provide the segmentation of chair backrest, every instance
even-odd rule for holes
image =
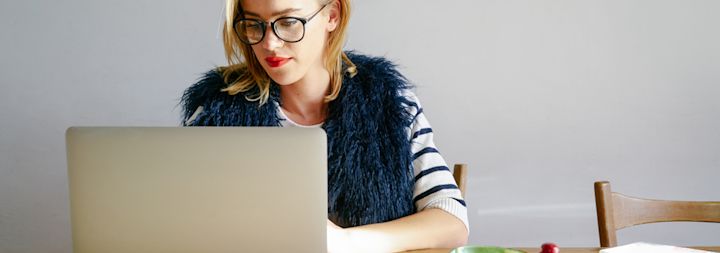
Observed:
[[[465,197],[465,192],[467,173],[466,168],[467,170],[467,165],[465,164],[455,164],[454,167],[453,176],[459,189],[460,189],[462,196]]]
[[[600,242],[600,247],[612,247],[617,246],[616,230],[636,225],[649,223],[679,221],[712,222],[720,222],[720,202],[680,201],[656,200],[644,199],[632,197],[611,191],[610,184],[608,181],[594,182],[595,195]]]

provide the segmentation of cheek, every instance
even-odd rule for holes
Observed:
[[[258,59],[258,60],[262,59],[263,53],[264,51],[261,44],[260,43],[252,46],[251,45],[254,54]]]
[[[314,56],[320,56],[322,55],[327,43],[326,38],[325,30],[320,27],[315,27],[315,29],[307,34],[303,41],[305,42],[302,46],[304,51]]]
[[[285,49],[291,53],[298,63],[306,65],[313,60],[315,54],[317,54],[316,49],[317,42],[310,36],[305,36],[301,42],[295,43],[289,43],[285,45]]]

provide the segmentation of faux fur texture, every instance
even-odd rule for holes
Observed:
[[[343,228],[389,221],[412,214],[416,211],[412,200],[413,186],[412,156],[408,133],[414,115],[409,115],[408,106],[417,106],[402,95],[402,90],[411,88],[407,80],[396,70],[396,66],[387,59],[346,52],[357,68],[357,75],[351,78],[346,74],[338,98],[329,104],[329,114],[322,127],[328,135],[328,215],[331,220]],[[279,126],[278,106],[281,102],[277,85],[273,83],[269,102],[261,106],[245,99],[245,94],[230,95],[219,90],[228,85],[217,71],[210,71],[198,82],[186,90],[182,99],[185,120],[189,119],[199,106],[205,107],[189,125],[194,126]]]

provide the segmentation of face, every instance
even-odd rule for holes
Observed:
[[[336,5],[332,3],[324,8],[304,25],[305,29],[304,36],[300,41],[291,43],[280,39],[273,31],[269,23],[285,17],[296,17],[306,19],[320,9],[324,3],[317,0],[242,0],[241,5],[245,13],[244,18],[261,20],[268,23],[263,40],[252,46],[253,52],[264,69],[275,82],[281,85],[290,85],[310,76],[324,73],[327,74],[324,64],[324,51],[329,32],[333,31],[337,25]],[[276,25],[279,28],[292,25],[284,23],[281,19]]]

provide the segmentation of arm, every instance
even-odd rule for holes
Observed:
[[[430,125],[422,112],[420,104],[416,96],[410,92],[404,95],[416,104],[409,109],[410,114],[416,116],[408,134],[414,158],[413,164],[415,179],[413,196],[418,213],[388,222],[344,229],[337,227],[328,220],[328,245],[330,252],[388,252],[427,248],[450,248],[464,245],[467,241],[468,235],[467,210],[465,203],[445,162],[433,142],[433,134]]]
[[[424,210],[409,216],[388,222],[342,229],[328,221],[328,252],[393,252],[427,248],[453,248],[466,244],[468,233],[465,224],[454,216],[442,210],[433,208]]]

